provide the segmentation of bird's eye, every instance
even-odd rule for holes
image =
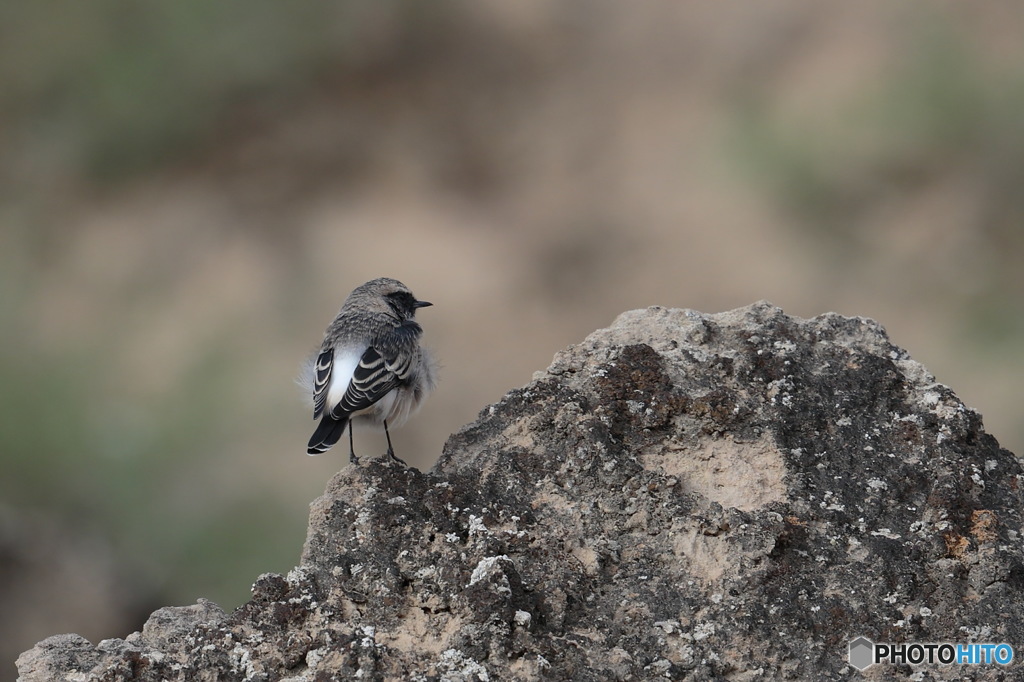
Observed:
[[[388,301],[392,308],[397,312],[407,314],[414,309],[415,299],[410,292],[393,292],[386,295]]]

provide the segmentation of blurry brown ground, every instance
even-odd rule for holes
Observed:
[[[656,304],[715,312],[766,299],[805,318],[828,311],[876,318],[894,339],[983,414],[989,431],[1015,453],[1024,451],[1018,388],[1024,378],[1024,229],[1024,6],[1012,1],[989,4],[789,1],[768,4],[494,2],[471,3],[251,4],[242,18],[195,1],[156,7],[116,1],[63,8],[59,18],[31,5],[0,10],[0,76],[4,81],[0,271],[2,497],[0,509],[0,639],[6,661],[45,635],[74,630],[95,640],[129,633],[151,607],[208,597],[232,609],[259,572],[289,570],[303,543],[308,504],[347,459],[343,449],[312,459],[303,452],[313,422],[293,379],[350,288],[377,275],[396,276],[436,306],[420,313],[426,340],[444,363],[441,387],[415,420],[394,435],[398,453],[420,469],[432,465],[448,435],[548,363],[554,353],[628,309]],[[357,433],[359,453],[383,452],[382,437]]]

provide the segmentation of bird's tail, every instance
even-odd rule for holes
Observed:
[[[325,452],[337,443],[344,433],[349,424],[349,419],[347,415],[340,419],[333,418],[329,413],[325,412],[322,417],[309,441],[307,451],[308,455],[318,455]]]

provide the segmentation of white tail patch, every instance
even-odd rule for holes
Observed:
[[[325,411],[329,411],[339,403],[347,390],[360,359],[367,347],[360,348],[335,348],[330,382],[328,390]]]

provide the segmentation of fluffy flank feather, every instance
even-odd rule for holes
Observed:
[[[313,352],[300,366],[299,373],[295,378],[295,382],[302,392],[303,398],[308,404],[311,410],[314,406],[313,401],[313,394],[316,374],[317,352]]]

